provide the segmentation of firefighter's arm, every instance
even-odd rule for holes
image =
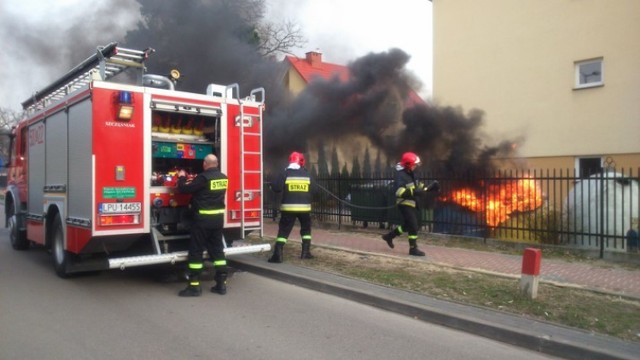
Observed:
[[[440,191],[440,187],[439,182],[436,180],[431,183],[432,184],[426,185],[421,181],[418,182],[416,189],[416,193],[427,192],[438,192]]]
[[[283,191],[286,179],[286,173],[281,173],[283,174],[280,174],[276,180],[276,181],[271,184],[271,188],[275,193],[279,193]]]
[[[407,199],[412,198],[414,194],[414,190],[413,187],[401,186],[397,189],[395,194],[397,198]]]
[[[427,185],[424,189],[424,191],[429,192],[439,192],[440,190],[440,186],[438,181],[436,180],[434,180],[431,184]]]
[[[204,188],[206,184],[206,178],[199,175],[194,178],[192,182],[187,182],[186,176],[180,176],[180,172],[177,183],[177,187],[180,192],[185,193],[194,193]]]

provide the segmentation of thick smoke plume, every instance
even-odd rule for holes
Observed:
[[[122,37],[126,31],[126,26],[134,23],[139,15],[139,4],[131,0],[115,0],[103,1],[98,0],[87,3],[85,9],[73,4],[59,4],[47,10],[45,16],[43,11],[27,14],[19,12],[20,7],[9,1],[0,1],[0,37],[4,40],[0,49],[0,58],[2,62],[0,69],[0,76],[3,80],[3,85],[0,89],[0,106],[16,110],[21,110],[20,103],[26,100],[36,92],[62,76],[66,72],[95,52],[97,46],[106,44]],[[39,8],[49,8],[49,4],[43,1]]]
[[[491,168],[489,160],[495,156],[509,156],[513,151],[512,142],[507,141],[495,147],[485,147],[479,134],[483,121],[483,112],[475,110],[466,115],[458,108],[432,106],[420,99],[413,90],[420,85],[405,68],[410,56],[399,49],[392,49],[387,52],[370,54],[354,61],[349,66],[350,77],[348,81],[342,81],[336,77],[329,80],[316,79],[289,105],[272,111],[272,117],[268,120],[267,151],[282,157],[291,149],[306,149],[308,145],[320,142],[333,143],[339,148],[353,148],[355,143],[362,143],[361,138],[366,139],[365,144],[381,151],[393,164],[403,152],[412,151],[424,158],[431,169],[450,172],[484,170]],[[361,148],[358,155],[365,152]]]
[[[117,40],[121,46],[143,49],[151,46],[156,51],[147,63],[149,73],[166,74],[174,67],[183,73],[177,89],[203,93],[209,83],[226,84],[238,83],[243,97],[253,88],[264,87],[266,91],[265,135],[264,140],[267,165],[281,165],[291,151],[309,151],[320,142],[336,146],[342,153],[342,163],[364,155],[364,145],[383,152],[390,166],[405,151],[415,151],[432,167],[447,170],[485,169],[491,156],[508,154],[512,149],[509,142],[496,147],[485,147],[479,134],[483,121],[483,112],[473,111],[466,116],[460,109],[438,107],[424,103],[414,92],[420,85],[405,68],[410,56],[400,49],[370,54],[355,60],[348,65],[350,73],[348,81],[342,82],[337,78],[313,81],[296,99],[289,99],[283,85],[284,70],[282,62],[262,57],[255,46],[255,26],[264,14],[264,2],[259,0],[185,0],[181,1],[127,0],[105,1],[91,11],[91,16],[78,17],[78,23],[68,25],[63,32],[56,32],[56,24],[22,30],[19,18],[2,25],[3,32],[14,26],[16,53],[30,56],[36,68],[48,73],[42,88],[91,54],[96,47]],[[113,39],[123,31],[114,24],[114,19],[123,18],[123,14],[135,14],[126,35]]]
[[[165,1],[140,0],[143,19],[135,30],[129,31],[125,38],[125,45],[134,48],[152,47],[157,51],[149,62],[148,69],[150,73],[167,75],[170,69],[175,68],[179,69],[182,75],[177,87],[181,90],[197,92],[204,92],[208,84],[213,83],[225,85],[239,83],[241,96],[246,96],[251,89],[262,87],[270,87],[270,97],[277,99],[282,90],[280,85],[277,90],[273,88],[276,78],[274,74],[279,67],[278,63],[262,58],[253,44],[255,35],[254,31],[256,22],[263,14],[262,2],[253,0]]]

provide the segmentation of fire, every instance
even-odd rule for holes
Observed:
[[[542,193],[539,185],[534,179],[519,179],[486,186],[483,193],[470,188],[464,188],[452,191],[447,200],[451,201],[475,212],[484,212],[486,219],[486,223],[490,226],[495,227],[507,220],[514,211],[523,212],[533,210],[542,205]]]

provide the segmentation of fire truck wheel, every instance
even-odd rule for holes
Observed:
[[[26,237],[26,232],[18,229],[17,218],[14,204],[10,204],[7,214],[7,223],[9,230],[11,244],[14,250],[24,250],[28,249],[30,244]]]
[[[55,270],[58,276],[62,278],[67,278],[70,274],[68,270],[70,263],[71,254],[64,249],[64,238],[61,218],[59,214],[57,214],[54,219],[51,230],[52,240],[52,250]]]

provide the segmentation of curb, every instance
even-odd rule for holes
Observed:
[[[613,338],[503,313],[487,309],[445,301],[406,291],[389,288],[352,279],[337,275],[286,264],[272,264],[261,258],[249,255],[237,255],[228,260],[230,266],[294,285],[322,292],[404,315],[420,320],[459,330],[535,351],[568,359],[636,359],[640,351],[640,344],[626,342]]]

